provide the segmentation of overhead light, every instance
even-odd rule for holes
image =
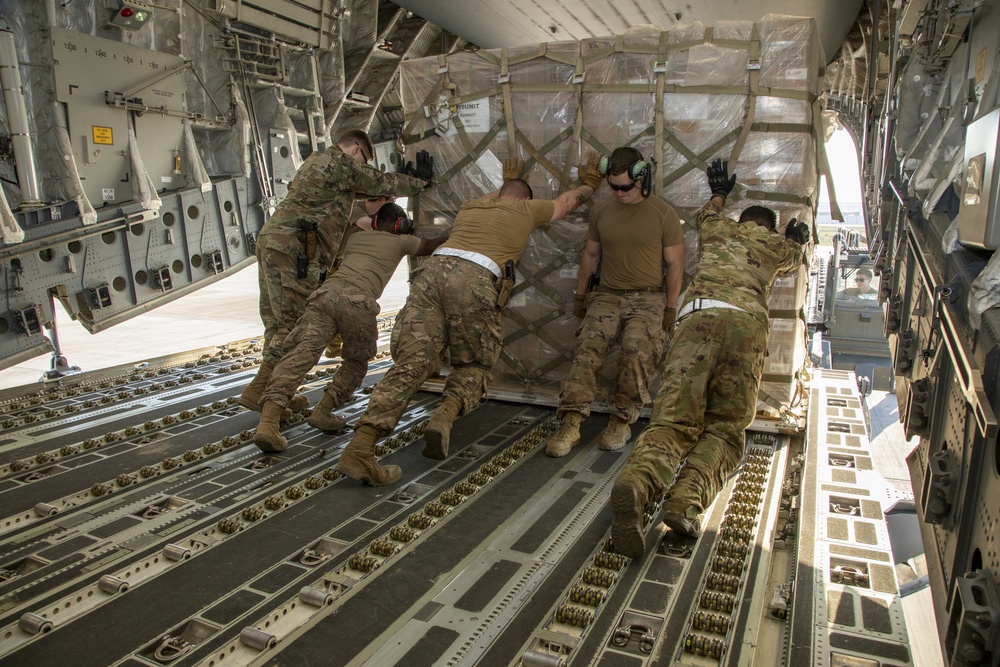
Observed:
[[[109,21],[113,25],[129,30],[136,30],[140,29],[153,18],[153,7],[141,0],[118,0],[120,6],[118,10],[113,13]]]

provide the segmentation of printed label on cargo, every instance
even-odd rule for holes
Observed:
[[[457,105],[457,113],[466,132],[488,132],[491,126],[490,119],[489,100],[485,99],[464,103]]]
[[[113,145],[113,131],[111,127],[97,126],[92,126],[92,139],[94,144]]]
[[[110,201],[114,200],[115,196],[115,192],[114,188],[102,188],[102,199],[105,201]]]

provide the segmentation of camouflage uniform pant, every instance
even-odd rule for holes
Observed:
[[[325,390],[338,405],[345,403],[361,384],[367,371],[369,360],[376,354],[378,333],[376,318],[379,312],[379,306],[376,300],[363,290],[331,277],[310,296],[303,315],[285,339],[282,357],[273,370],[262,397],[262,403],[271,400],[285,407],[308,372],[317,362],[333,336],[339,332],[343,340],[342,363],[327,385]]]
[[[649,425],[640,436],[621,475],[627,475],[643,484],[648,498],[660,497],[667,491],[681,463],[686,461],[674,486],[670,488],[665,505],[680,511],[693,504],[700,513],[712,502],[727,478],[741,460],[744,449],[744,434],[755,413],[757,394],[767,348],[768,330],[762,322],[745,312],[726,309],[708,309],[687,315],[678,322],[661,374],[661,386],[655,401]]]
[[[259,299],[259,309],[264,328],[263,365],[275,366],[280,360],[285,339],[303,313],[309,296],[320,283],[318,262],[310,260],[308,276],[304,279],[297,278],[296,261],[297,250],[293,248],[275,248],[276,243],[268,238],[268,245],[258,245]]]
[[[437,370],[444,354],[448,354],[452,370],[446,379],[443,397],[456,399],[462,404],[462,414],[468,412],[482,400],[491,377],[491,370],[500,353],[502,329],[500,312],[496,306],[497,292],[494,276],[487,270],[467,260],[446,256],[431,256],[412,282],[407,302],[397,317],[394,332],[394,364],[374,389],[368,407],[356,426],[372,426],[383,434],[391,432],[404,412],[411,397],[433,372]]]
[[[658,292],[637,292],[620,295],[598,292],[591,294],[574,354],[572,365],[563,383],[557,416],[561,418],[567,412],[573,411],[588,415],[596,393],[597,375],[611,346],[620,339],[617,382],[614,390],[609,393],[608,402],[612,413],[631,424],[635,422],[642,408],[650,399],[648,388],[651,369],[655,367],[663,340],[662,318],[665,305],[665,296]]]

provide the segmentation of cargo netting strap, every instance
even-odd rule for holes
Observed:
[[[436,78],[433,61],[428,62],[408,103],[419,107],[410,108],[402,139],[409,144],[441,137],[448,151],[432,197],[421,197],[435,212],[453,215],[470,195],[489,184],[472,171],[485,152],[496,151],[499,158],[522,156],[533,181],[542,174],[532,171],[536,163],[544,170],[543,182],[555,193],[574,187],[573,168],[584,164],[591,149],[605,156],[620,145],[642,147],[656,167],[654,191],[680,211],[692,210],[701,185],[690,172],[705,170],[712,158],[728,156],[731,171],[753,171],[758,163],[768,166],[769,146],[790,142],[796,152],[786,160],[802,162],[808,179],[801,184],[794,174],[774,177],[761,173],[761,184],[742,189],[731,201],[771,202],[783,209],[805,207],[815,217],[814,177],[817,171],[829,181],[831,174],[817,124],[821,122],[820,105],[812,78],[800,90],[798,76],[782,76],[783,60],[771,60],[772,37],[767,22],[748,23],[732,39],[720,38],[720,28],[706,27],[699,40],[680,34],[681,41],[671,44],[672,31],[643,34],[637,40],[625,35],[591,39],[572,44],[544,44],[438,57]],[[527,386],[550,382],[571,359],[575,340],[564,335],[570,308],[563,275],[576,260],[582,240],[555,225],[538,233],[544,236],[544,262],[521,260],[513,298],[532,303],[528,311],[512,303],[505,312],[506,328],[500,364]],[[671,95],[729,96],[718,123],[692,129],[676,111]],[[590,107],[595,95],[639,95],[643,113],[628,112],[629,132],[617,133],[595,123],[610,110]],[[721,62],[728,68],[745,58],[746,76],[728,70],[724,76],[687,69],[687,51],[708,45],[729,52]],[[784,104],[786,109],[804,107],[793,122],[765,122],[764,97],[803,101],[806,105]],[[555,96],[561,120],[554,126],[532,112],[532,94]],[[478,118],[475,128],[460,105],[488,99],[492,119]],[[775,99],[765,115],[780,120],[781,102]],[[537,360],[521,351],[537,344],[540,351]],[[764,401],[787,410],[781,402],[764,394]],[[831,211],[837,212],[835,194],[830,183]],[[470,74],[465,68],[470,59],[477,62]],[[714,101],[703,102],[711,117]],[[451,58],[464,58],[461,70]],[[692,120],[711,120],[699,115]]]
[[[655,116],[655,149],[654,162],[658,170],[659,165],[665,164],[664,141],[665,130],[664,125],[664,94],[668,52],[668,32],[660,32],[657,56],[653,68],[656,79],[656,95],[654,112]],[[665,185],[661,186],[662,181],[658,178],[653,178],[654,188],[654,194],[659,194]]]
[[[760,66],[760,48],[758,23],[753,23],[752,38],[750,42],[747,64],[748,76],[748,92],[745,111],[745,117],[742,130],[732,149],[728,160],[730,173],[735,173],[739,158],[753,125],[757,100]]]

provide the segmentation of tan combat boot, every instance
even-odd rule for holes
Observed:
[[[303,394],[297,393],[288,401],[287,409],[294,413],[298,413],[303,411],[309,407],[309,399]]]
[[[284,451],[287,445],[287,439],[280,434],[280,420],[284,409],[278,403],[271,401],[266,401],[263,406],[260,420],[255,433],[254,442],[263,452],[276,453]]]
[[[447,397],[442,402],[438,409],[428,422],[424,432],[425,444],[422,454],[426,457],[437,460],[442,460],[447,457],[449,448],[450,432],[454,421],[461,411],[462,406],[460,401],[454,398]]]
[[[615,451],[619,450],[625,446],[631,436],[630,424],[615,415],[611,415],[608,425],[600,438],[599,445],[600,450]]]
[[[611,493],[610,501],[612,512],[612,539],[615,552],[631,558],[640,558],[644,554],[645,544],[644,521],[644,511],[647,500],[643,486],[635,476],[624,471],[617,479]]]
[[[327,392],[324,392],[319,403],[315,407],[307,423],[311,426],[318,429],[326,431],[337,431],[346,427],[346,420],[332,411],[339,407],[336,399]]]
[[[701,534],[701,523],[697,506],[682,501],[676,502],[672,500],[664,504],[663,523],[675,533],[697,539]]]
[[[271,365],[261,364],[255,377],[245,389],[238,400],[239,404],[251,410],[261,412],[261,407],[260,403],[261,398],[273,369]]]
[[[578,412],[569,411],[562,416],[560,429],[550,440],[546,448],[546,454],[551,457],[562,457],[568,454],[572,448],[579,444],[581,439],[579,428],[582,418],[582,414]]]
[[[338,463],[336,469],[348,477],[366,482],[373,486],[380,486],[392,484],[398,481],[401,476],[401,469],[396,465],[380,466],[376,461],[374,452],[375,444],[378,438],[378,431],[372,426],[361,426],[357,431],[354,437],[342,453]]]

